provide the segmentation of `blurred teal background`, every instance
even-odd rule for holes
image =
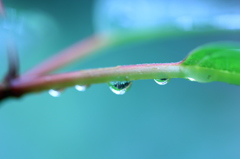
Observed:
[[[62,159],[70,158],[101,159],[121,159],[125,158],[152,159],[158,158],[169,159],[211,159],[215,158],[222,159],[238,159],[240,155],[240,114],[240,87],[218,82],[203,84],[182,79],[172,79],[169,84],[162,86],[158,85],[152,80],[144,80],[134,81],[131,90],[122,96],[116,95],[111,92],[106,84],[93,85],[86,92],[78,92],[72,88],[66,89],[59,98],[53,98],[46,92],[28,95],[20,99],[11,99],[1,104],[0,111],[0,159],[51,159],[55,158]],[[24,0],[20,1],[14,0],[4,0],[7,7],[16,9],[23,13],[22,17],[30,17],[26,20],[20,21],[25,28],[17,38],[21,63],[21,71],[23,72],[47,57],[81,39],[94,34],[94,24],[93,17],[95,1],[57,0]],[[175,62],[182,60],[191,50],[200,45],[215,41],[240,41],[239,32],[231,31],[219,33],[190,35],[156,39],[116,48],[74,64],[61,71],[65,71],[130,64],[146,63]],[[0,75],[3,76],[7,68],[4,44],[0,44],[0,68]]]

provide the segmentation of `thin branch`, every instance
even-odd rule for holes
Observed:
[[[80,58],[82,58],[102,49],[106,46],[107,46],[108,41],[106,37],[102,35],[95,35],[88,38],[83,41],[81,41],[70,47],[58,53],[54,56],[41,63],[37,66],[24,74],[21,76],[27,78],[31,77],[31,78],[39,76],[45,75],[68,64],[73,62]]]
[[[26,93],[37,92],[52,89],[59,89],[76,85],[90,85],[98,83],[106,83],[112,81],[129,81],[143,79],[150,79],[173,78],[183,78],[184,75],[179,64],[182,62],[176,63],[154,64],[129,65],[125,66],[119,66],[106,68],[94,69],[85,70],[74,72],[58,74],[50,75],[39,77],[33,80],[21,79],[22,78],[17,79],[12,83],[11,88],[11,92],[15,92],[15,94],[21,95]]]

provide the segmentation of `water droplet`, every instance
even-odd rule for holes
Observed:
[[[85,85],[75,85],[75,89],[79,91],[84,92],[87,88],[87,86]]]
[[[47,92],[53,97],[59,97],[61,95],[62,91],[63,90],[59,90],[51,89]]]
[[[118,95],[122,95],[126,93],[129,89],[131,87],[132,83],[131,81],[113,81],[108,83],[110,90],[114,93]]]
[[[161,79],[154,79],[155,82],[160,85],[165,85],[171,80],[167,78],[163,78]]]
[[[193,81],[197,81],[193,78],[189,78],[191,77],[187,78],[188,80]]]

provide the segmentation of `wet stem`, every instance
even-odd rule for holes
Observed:
[[[100,83],[106,83],[112,81],[129,81],[143,79],[173,78],[179,78],[183,77],[183,73],[181,71],[180,63],[153,64],[149,64],[133,65],[104,68],[84,70],[73,72],[64,73],[58,74],[48,74],[64,66],[93,53],[96,53],[97,51],[111,47],[113,45],[110,41],[106,36],[98,35],[94,35],[84,40],[79,42],[72,46],[58,53],[54,56],[41,63],[35,67],[23,74],[11,80],[8,84],[2,83],[0,86],[0,100],[9,97],[20,97],[26,94],[34,92],[38,92],[47,90],[52,89],[60,89],[77,85],[90,85]]]
[[[58,89],[72,86],[77,85],[90,85],[100,83],[107,83],[113,81],[129,81],[143,79],[150,79],[173,78],[183,78],[184,76],[181,70],[180,63],[168,63],[164,64],[151,64],[133,65],[121,66],[105,68],[85,70],[60,74],[41,76],[30,81],[26,79],[17,79],[12,82],[11,90],[14,92],[18,92],[22,94],[33,92],[37,92],[52,89]]]

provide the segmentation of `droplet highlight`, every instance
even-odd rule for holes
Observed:
[[[63,90],[59,90],[51,89],[47,92],[53,97],[59,97],[61,95],[62,91]]]
[[[154,79],[155,82],[160,85],[165,85],[171,80],[168,78],[163,78],[161,79]]]
[[[87,88],[87,86],[85,85],[75,85],[75,89],[81,92],[84,92]]]
[[[114,93],[118,95],[122,95],[126,93],[130,88],[132,84],[132,82],[130,81],[113,81],[108,83],[110,90]]]
[[[191,77],[187,78],[188,80],[193,81],[197,81],[193,78],[189,78]]]

